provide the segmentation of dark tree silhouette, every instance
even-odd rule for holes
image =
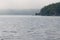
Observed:
[[[60,1],[59,3],[51,4],[47,6],[43,7],[39,13],[36,13],[36,15],[48,16],[60,16]]]

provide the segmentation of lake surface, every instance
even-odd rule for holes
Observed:
[[[53,16],[47,17],[49,16],[0,16],[0,40],[60,40],[60,17]]]

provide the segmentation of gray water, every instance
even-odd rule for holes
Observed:
[[[50,17],[46,16],[47,17],[43,16],[44,17],[40,16],[0,16],[0,40],[60,40],[60,17],[53,17],[55,16]]]

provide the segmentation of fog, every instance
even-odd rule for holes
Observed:
[[[39,9],[44,6],[52,3],[60,2],[60,0],[48,0],[50,1],[46,0],[0,0],[0,9]]]

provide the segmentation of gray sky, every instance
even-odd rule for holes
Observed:
[[[39,9],[44,6],[52,3],[60,2],[60,0],[0,0],[0,9]]]

